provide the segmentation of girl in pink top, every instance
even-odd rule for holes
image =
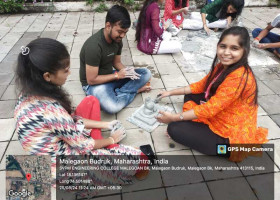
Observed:
[[[183,14],[187,14],[189,6],[189,0],[166,0],[165,6],[164,17],[165,20],[170,19],[172,19],[173,24],[178,28],[182,28],[182,24],[184,19]]]

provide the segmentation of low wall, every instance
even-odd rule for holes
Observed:
[[[96,2],[91,6],[85,4],[87,3],[82,1],[80,2],[51,2],[30,4],[26,4],[24,8],[24,11],[29,12],[56,12],[81,11],[93,11],[100,3],[101,2]],[[271,4],[269,0],[245,0],[245,6],[276,6],[276,3],[272,3]],[[205,4],[205,0],[194,0],[198,8],[204,5]],[[106,1],[107,8],[108,7],[110,7],[116,3],[110,1]],[[142,5],[142,2],[137,1],[138,4]]]

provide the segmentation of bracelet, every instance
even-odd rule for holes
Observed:
[[[115,71],[114,74],[116,79],[119,80],[119,77],[117,71]]]
[[[260,41],[260,38],[256,37],[255,39],[259,41]]]
[[[186,94],[185,90],[185,86],[184,89],[184,96]]]
[[[112,137],[108,137],[112,142],[112,144],[115,144],[115,142],[113,138]]]

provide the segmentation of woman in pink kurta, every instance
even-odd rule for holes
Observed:
[[[178,41],[170,41],[171,34],[165,31],[167,25],[163,24],[161,20],[160,13],[160,9],[159,5],[161,5],[165,0],[160,0],[156,1],[152,0],[146,0],[140,12],[136,29],[136,34],[137,48],[141,51],[147,54],[153,54],[172,53],[176,53],[180,51],[181,47],[181,43]]]

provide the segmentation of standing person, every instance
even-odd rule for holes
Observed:
[[[154,54],[175,53],[180,52],[181,48],[181,42],[174,40],[170,40],[171,34],[164,30],[170,25],[166,23],[164,25],[160,19],[160,9],[159,5],[163,4],[164,0],[146,0],[140,12],[136,29],[136,34],[137,48],[141,51],[147,54]]]
[[[258,92],[256,80],[252,70],[248,64],[248,57],[250,49],[250,40],[248,32],[244,27],[233,27],[224,31],[217,45],[216,56],[214,60],[209,74],[200,81],[185,87],[160,93],[162,98],[175,95],[185,95],[184,99],[183,112],[176,114],[165,112],[160,112],[162,115],[157,118],[159,122],[168,124],[167,132],[171,138],[177,142],[208,155],[216,155],[217,144],[261,144],[267,141],[267,130],[262,128],[257,128],[257,111],[258,107],[257,98]],[[232,154],[230,159],[239,160],[237,156]]]
[[[121,62],[122,41],[129,29],[131,22],[129,12],[123,7],[115,4],[108,12],[106,18],[105,28],[100,29],[97,33],[87,39],[82,48],[80,54],[80,80],[86,94],[95,96],[100,102],[101,107],[105,112],[113,114],[118,112],[132,102],[136,95],[141,92],[150,91],[151,89],[149,83],[151,76],[151,72],[145,68],[141,68],[135,69],[131,67],[127,69]],[[114,66],[116,70],[112,70]]]
[[[70,58],[66,48],[63,44],[55,40],[46,38],[41,38],[33,41],[26,46],[18,56],[18,63],[16,71],[17,81],[17,86],[20,90],[21,94],[15,108],[16,130],[20,142],[24,150],[34,155],[51,155],[52,163],[51,167],[52,171],[52,177],[55,177],[56,165],[56,156],[63,155],[82,155],[86,154],[93,155],[122,155],[129,160],[139,159],[139,156],[143,156],[140,150],[129,146],[121,145],[116,144],[123,138],[124,129],[120,129],[112,133],[110,137],[104,138],[101,136],[100,129],[108,128],[111,129],[117,121],[108,122],[100,121],[100,110],[98,100],[92,96],[86,97],[77,108],[75,115],[72,115],[72,105],[68,93],[61,87],[65,82],[70,72]],[[93,179],[93,184],[100,181],[105,184],[109,184],[115,178],[121,177],[122,183],[130,180],[136,171],[127,172],[123,171],[115,172],[106,170],[104,179],[98,180]]]
[[[187,29],[198,30],[204,28],[204,29],[209,36],[210,32],[210,28],[228,28],[232,21],[234,19],[241,14],[242,10],[244,6],[244,0],[215,0],[215,1],[211,3],[206,5],[201,9],[201,13],[193,12],[191,15],[190,19],[185,19],[182,25],[183,29]]]
[[[280,57],[280,35],[270,32],[272,29],[276,28],[280,28],[280,15],[279,13],[269,25],[264,29],[257,28],[253,30],[252,34],[254,39],[253,45],[258,48],[262,49],[266,49],[271,52],[275,54],[279,59]]]
[[[165,5],[164,16],[164,20],[166,20],[171,19],[173,24],[178,28],[177,33],[182,28],[182,24],[184,20],[183,14],[187,15],[189,8],[189,0],[166,0]]]

